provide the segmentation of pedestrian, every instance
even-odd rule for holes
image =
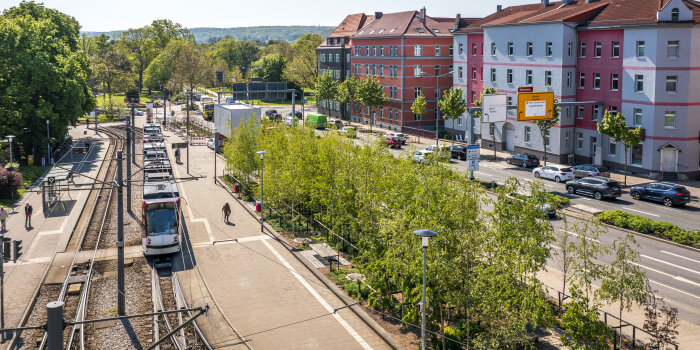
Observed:
[[[85,127],[88,129],[89,129],[90,123],[90,119],[86,119],[87,126]]]
[[[222,209],[222,210],[224,217],[226,223],[229,223],[229,217],[231,213],[231,209],[228,200],[224,205]]]
[[[33,210],[32,206],[28,203],[26,203],[25,206],[25,227],[30,228],[28,227],[32,227],[31,222],[31,217]]]
[[[0,207],[0,230],[4,232],[5,230],[6,232],[6,219],[7,219],[9,215],[4,206]]]
[[[176,163],[178,163],[179,165],[180,161],[180,153],[179,148],[177,148],[175,149],[175,153]]]

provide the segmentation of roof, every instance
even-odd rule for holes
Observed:
[[[421,19],[421,11],[403,11],[405,12],[388,13],[379,15],[374,20],[370,22],[363,28],[352,36],[352,38],[389,37],[414,36],[437,37],[449,37],[454,26],[455,18],[443,18],[426,16],[424,25]]]
[[[374,19],[374,16],[369,16],[363,13],[354,14],[348,15],[334,31],[328,36],[329,38],[340,37],[348,37],[353,35],[368,23]]]
[[[492,14],[465,27],[460,26],[456,33],[469,33],[482,32],[484,26],[533,23],[556,22],[577,23],[588,27],[601,26],[607,26],[653,24],[657,23],[657,12],[672,0],[594,0],[590,2],[583,0],[573,0],[565,6],[562,2],[550,2],[548,6],[544,7],[539,3],[508,7]],[[680,0],[693,11],[693,19],[695,23],[700,23],[700,2],[693,0]]]

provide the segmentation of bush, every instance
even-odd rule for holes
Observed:
[[[680,244],[700,246],[700,231],[694,231],[686,230],[668,222],[656,221],[637,215],[631,214],[617,210],[602,212],[598,217],[603,222],[621,228],[630,229],[643,234],[651,234]]]
[[[23,178],[21,173],[16,171],[10,171],[3,167],[0,167],[0,197],[5,198],[9,198],[17,193],[18,188],[23,185]]]

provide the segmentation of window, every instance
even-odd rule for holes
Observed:
[[[679,9],[677,8],[673,8],[671,11],[671,21],[674,22],[678,22],[679,20]]]
[[[491,55],[494,56],[496,55],[496,43],[492,42],[491,45]]]
[[[545,86],[547,87],[552,85],[552,72],[550,71],[545,71]]]
[[[462,119],[464,118],[460,117],[456,120],[458,121],[457,125],[460,126],[462,125]]]
[[[514,52],[514,47],[513,42],[508,42],[507,45],[507,53],[509,56],[513,56]]]
[[[600,88],[600,81],[601,81],[600,77],[600,73],[594,73],[593,85],[593,89],[599,90]]]
[[[491,82],[496,82],[496,70],[495,68],[491,68],[490,72]]]
[[[667,128],[674,128],[676,127],[675,122],[676,116],[676,112],[674,111],[666,111],[664,115],[664,127]]]
[[[372,46],[372,54],[373,56],[377,56],[377,50],[376,46]]]
[[[477,78],[477,71],[476,67],[472,67],[472,80],[476,80]]]
[[[614,140],[610,140],[612,141],[609,144],[609,150],[608,155],[611,157],[615,157],[616,151],[616,143]]]
[[[435,46],[435,56],[441,56],[441,47],[439,46]],[[461,44],[460,45],[461,47]]]
[[[618,91],[619,87],[619,75],[617,74],[611,74],[611,85],[610,90],[613,91]]]
[[[422,65],[415,65],[414,68],[414,76],[419,77],[423,75],[422,70]]]
[[[636,57],[644,57],[645,55],[645,42],[643,41],[637,41],[636,44]]]
[[[614,58],[619,58],[620,54],[620,43],[618,42],[613,42],[612,45],[612,50],[611,57]]]
[[[643,76],[644,75],[635,75],[635,92],[643,92],[644,87]]]
[[[572,55],[572,51],[573,43],[571,42],[568,43],[568,48],[567,53],[568,51],[568,56],[571,57]]]
[[[477,55],[477,44],[473,43],[475,44],[472,44],[472,55],[475,56]]]
[[[384,56],[385,55],[384,52],[384,46],[380,46],[379,53],[380,51],[380,56]]]
[[[583,147],[583,133],[579,132],[577,134],[577,138],[576,149],[582,149]]]
[[[349,63],[351,59],[351,57],[349,53],[347,54],[346,55],[346,62],[347,62]]]
[[[584,106],[578,106],[577,114],[576,118],[579,119],[583,119],[584,115],[584,110],[585,112]]]
[[[459,67],[458,68],[458,78],[461,79],[463,78],[463,67],[461,66]]]
[[[459,43],[458,46],[458,53],[459,55],[463,55],[463,43]]]
[[[642,109],[636,108],[635,108],[633,112],[633,124],[636,126],[641,126],[642,124]]]
[[[551,57],[553,55],[552,42],[546,42],[545,53],[545,54],[547,57]]]
[[[643,155],[643,145],[639,144],[638,145],[634,145],[631,150],[631,164],[636,165],[642,165]]]
[[[453,45],[449,45],[449,56],[453,56]]]
[[[526,45],[526,54],[528,57],[533,55],[533,43],[531,42],[527,42]]]
[[[511,84],[513,82],[512,75],[512,69],[507,69],[507,74],[506,79],[508,84]]]
[[[419,94],[420,96],[422,92],[422,87],[414,87],[414,98],[418,98]]]
[[[676,41],[668,41],[667,46],[667,57],[670,58],[678,58],[679,56],[679,41],[675,40]]]
[[[513,104],[513,97],[511,96],[507,96],[507,105],[512,106]]]
[[[531,85],[533,84],[532,71],[533,70],[526,70],[526,85]]]
[[[565,143],[567,150],[571,148],[571,132],[568,132],[568,130],[565,134]]]
[[[530,126],[526,126],[524,130],[524,142],[528,143],[531,142],[531,128]]]
[[[567,72],[567,84],[566,82],[567,87],[570,87],[571,85],[572,76],[572,72]]]
[[[422,45],[415,45],[414,48],[414,56],[422,56]]]
[[[600,107],[599,105],[595,105],[594,107],[593,105],[592,115],[592,119],[593,121],[597,121],[600,120]]]
[[[476,92],[474,91],[472,91],[471,96],[471,101],[473,104],[476,100]]]
[[[580,43],[580,48],[579,57],[585,57],[586,55],[586,43]]]
[[[451,63],[448,67],[448,72],[452,73],[454,71],[453,66]]]
[[[585,87],[585,73],[580,73],[579,78],[579,88],[581,88],[581,89]]]
[[[548,128],[546,131],[545,129],[543,133],[544,137],[545,146],[548,147],[550,146],[550,131]]]
[[[594,57],[599,58],[602,56],[602,43],[598,42],[595,42],[595,48]]]
[[[610,111],[613,115],[617,115],[618,111],[617,106],[610,106]]]
[[[421,120],[421,115],[415,114],[414,112],[414,120],[416,121]]]
[[[678,77],[676,76],[667,76],[666,79],[666,92],[670,92],[674,93],[677,92],[677,87]]]
[[[383,65],[379,65],[379,76],[382,77],[384,76],[384,67]]]
[[[372,75],[375,76],[377,75],[376,70],[376,65],[373,64],[372,67]]]
[[[439,76],[440,74],[440,67],[439,65],[435,65],[434,70],[434,74],[435,76]]]

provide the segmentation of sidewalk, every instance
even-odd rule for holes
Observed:
[[[205,147],[195,146],[190,149],[190,173],[201,178],[189,181],[184,164],[176,165],[174,170],[183,200],[183,213],[187,227],[188,239],[183,238],[183,254],[179,276],[182,288],[191,306],[200,306],[206,303],[211,307],[209,319],[202,319],[199,323],[208,339],[221,348],[243,348],[242,338],[254,349],[306,348],[377,349],[389,348],[379,336],[356,315],[334,294],[283,245],[272,237],[261,233],[259,221],[252,216],[222,188],[213,182],[213,151]],[[230,224],[223,222],[221,208],[226,201],[230,203],[232,211]],[[179,138],[167,131],[167,143],[178,142]],[[223,162],[219,156],[217,168],[220,175],[223,171]],[[194,255],[190,262],[190,249]]]
[[[70,192],[70,199],[65,193],[63,198],[66,208],[66,212],[59,204],[49,213],[43,213],[42,206],[41,186],[37,186],[23,196],[17,203],[15,213],[8,218],[5,236],[15,240],[22,240],[23,253],[18,262],[4,263],[5,313],[5,326],[10,327],[18,326],[21,318],[27,307],[32,301],[33,295],[55,253],[64,251],[87,200],[90,190],[76,190]],[[108,141],[96,141],[94,132],[89,131],[87,135],[93,138],[89,152],[82,167],[76,165],[75,186],[70,187],[90,188],[93,182],[90,178],[96,177],[109,144]],[[29,203],[33,208],[32,227],[26,228],[24,224],[24,203]],[[85,155],[69,153],[57,165],[81,161]],[[75,142],[87,137],[83,134],[84,125],[69,130]]]

